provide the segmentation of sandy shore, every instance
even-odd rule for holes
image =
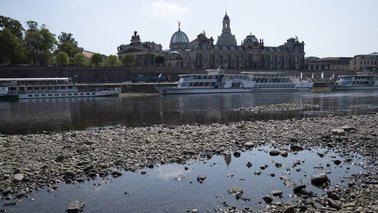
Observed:
[[[74,181],[83,182],[89,177],[112,175],[115,177],[121,175],[123,170],[133,170],[144,167],[153,167],[157,164],[163,164],[177,162],[184,162],[190,159],[200,158],[210,155],[220,154],[226,151],[244,151],[262,144],[274,144],[278,150],[292,151],[288,148],[294,144],[302,149],[315,146],[336,147],[346,153],[351,152],[357,152],[369,158],[369,167],[363,175],[351,177],[349,187],[334,192],[337,196],[307,198],[297,202],[282,204],[274,204],[268,205],[266,211],[273,212],[277,211],[294,212],[304,210],[308,212],[328,211],[353,212],[378,212],[378,179],[377,175],[378,133],[378,114],[361,115],[308,118],[298,120],[239,122],[224,124],[171,126],[165,125],[158,125],[147,127],[134,127],[118,126],[107,129],[97,129],[56,133],[17,135],[0,135],[0,192],[3,199],[10,200],[21,199],[29,192],[46,186],[53,189],[62,181],[69,183]]]

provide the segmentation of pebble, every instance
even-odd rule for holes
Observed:
[[[79,213],[83,212],[85,205],[83,201],[74,201],[70,203],[68,209],[65,211],[68,213]]]
[[[159,164],[178,163],[184,163],[199,156],[209,157],[226,152],[233,153],[237,156],[247,149],[271,142],[275,146],[268,152],[288,158],[288,150],[295,152],[317,146],[335,150],[346,157],[352,153],[362,154],[369,161],[360,166],[366,167],[377,165],[373,159],[376,155],[378,136],[378,113],[365,115],[337,116],[282,120],[256,121],[245,121],[223,124],[170,125],[162,124],[145,127],[128,127],[119,125],[112,128],[107,128],[55,133],[16,135],[1,135],[0,153],[8,153],[0,156],[1,167],[0,174],[1,180],[0,187],[3,199],[12,199],[25,188],[35,189],[48,185],[46,173],[51,180],[77,183],[77,180],[98,175],[102,177],[109,175],[116,177],[122,175],[121,170],[134,171]],[[353,176],[347,182],[348,193],[343,187],[335,194],[345,203],[356,203],[347,207],[351,211],[359,211],[372,212],[377,208],[376,200],[371,197],[377,194],[377,173],[368,172]],[[316,201],[320,196],[309,193],[304,193],[309,195],[308,199],[315,199],[310,202],[315,206],[325,206]],[[310,178],[313,183],[330,183],[329,178],[317,179]],[[333,164],[341,166],[349,162],[342,160],[334,159]],[[276,209],[285,210],[289,205],[273,205]],[[310,205],[305,205],[310,213],[315,208]],[[263,165],[267,174],[271,174],[272,166],[268,169]],[[339,202],[335,197],[327,196],[327,199]],[[231,154],[225,160],[228,165],[231,161]],[[265,108],[282,108],[286,106],[269,106]],[[301,189],[294,187],[293,191],[306,192]],[[318,154],[327,157],[327,151]],[[292,186],[289,179],[284,185]],[[262,172],[259,169],[255,174],[259,176]],[[305,177],[302,182],[310,182]],[[333,168],[322,165],[325,169]],[[345,210],[342,204],[340,211]]]

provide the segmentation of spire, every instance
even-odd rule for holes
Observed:
[[[178,30],[180,30],[180,27],[181,23],[182,22],[178,21]]]

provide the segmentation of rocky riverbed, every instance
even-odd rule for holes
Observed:
[[[248,111],[257,113],[262,112],[282,112],[287,111],[306,110],[311,110],[318,109],[321,107],[318,105],[307,104],[287,103],[283,103],[281,104],[261,105],[256,106],[252,107],[245,107],[234,109],[231,110],[234,111]]]
[[[182,125],[178,126],[158,125],[146,127],[133,127],[119,126],[81,131],[72,131],[60,133],[54,133],[19,135],[0,135],[0,188],[1,198],[7,200],[6,205],[14,205],[21,199],[27,196],[29,192],[45,187],[52,191],[56,190],[60,182],[82,182],[91,177],[112,175],[114,177],[121,176],[123,170],[133,171],[139,168],[147,167],[152,168],[156,165],[176,162],[183,163],[190,159],[199,159],[230,151],[238,153],[260,145],[272,145],[271,155],[289,153],[320,146],[336,149],[347,158],[350,153],[359,153],[367,158],[365,173],[349,177],[348,187],[334,189],[327,192],[325,196],[313,196],[301,185],[293,185],[293,192],[297,194],[299,199],[291,202],[283,203],[272,202],[267,196],[263,199],[266,204],[263,211],[268,212],[295,212],[304,211],[311,212],[328,211],[351,212],[378,212],[378,178],[377,174],[378,134],[378,114],[368,114],[366,115],[340,116],[313,118],[307,118],[299,120],[294,119],[279,121],[247,121],[224,124],[198,125]],[[238,209],[230,206],[223,210],[232,212],[245,211],[249,209]],[[321,177],[325,181],[320,184],[327,183],[327,177]]]

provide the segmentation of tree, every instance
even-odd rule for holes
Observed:
[[[120,62],[117,56],[115,55],[110,55],[106,60],[106,66],[113,67],[119,66],[120,64]]]
[[[97,66],[101,65],[101,64],[103,61],[103,56],[101,54],[97,53],[96,53],[92,55],[90,59],[91,65],[93,65],[97,67]]]
[[[70,33],[68,33],[62,32],[61,35],[58,36],[58,43],[57,47],[58,47],[56,52],[62,51],[66,52],[68,56],[72,59],[75,55],[76,54],[81,52],[82,50],[82,49],[78,47],[78,44],[73,37],[74,36]]]
[[[64,65],[68,65],[69,63],[69,58],[67,54],[68,53],[62,52],[64,51],[59,51],[56,55],[56,60],[55,58],[57,65],[61,66]]]
[[[5,28],[5,30],[0,31],[0,64],[13,64],[28,63],[27,50],[27,49],[24,45],[21,39],[19,38],[9,30]]]
[[[136,60],[135,56],[130,54],[125,55],[122,59],[122,63],[125,65],[129,66],[134,64]]]
[[[22,37],[24,29],[20,23],[20,22],[11,18],[3,16],[0,16],[0,63],[11,64],[28,63],[28,59],[27,54],[28,52],[22,40]]]
[[[55,38],[55,35],[50,32],[46,27],[45,25],[42,25],[41,28],[38,28],[38,23],[34,21],[28,21],[27,24],[29,28],[25,33],[25,42],[28,48],[30,49],[33,61],[33,64],[36,65],[38,61],[41,66],[46,65],[52,62],[52,52],[54,49],[57,42]]]
[[[165,57],[160,55],[154,57],[155,64],[159,65],[165,63]]]
[[[3,30],[7,29],[13,34],[21,40],[23,35],[24,29],[21,24],[18,20],[15,20],[9,17],[1,16],[0,17],[0,26],[2,29]]]
[[[85,56],[81,53],[77,53],[74,55],[73,62],[76,66],[85,66],[87,62],[86,63],[86,59]]]

